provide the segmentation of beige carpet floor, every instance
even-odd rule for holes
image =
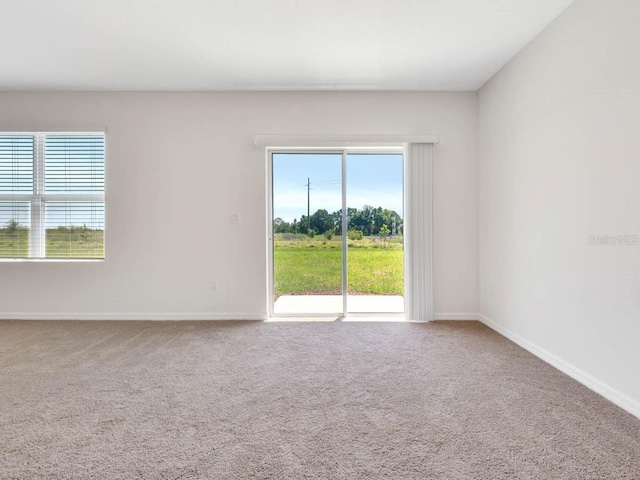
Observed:
[[[640,479],[640,421],[487,328],[475,322],[393,323],[128,322],[4,322],[0,322],[0,479],[60,478],[97,479],[123,478],[185,479],[304,478],[351,479]]]

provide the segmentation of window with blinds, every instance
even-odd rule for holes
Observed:
[[[0,133],[0,259],[104,259],[105,205],[104,193],[105,163],[105,142],[104,133]]]

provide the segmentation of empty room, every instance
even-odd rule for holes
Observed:
[[[102,0],[3,0],[0,5],[0,39],[4,45],[0,70],[0,479],[591,479],[640,479],[640,3],[635,0],[272,0]]]

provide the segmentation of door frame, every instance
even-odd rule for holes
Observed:
[[[267,310],[269,318],[276,316],[274,312],[275,279],[274,264],[273,199],[273,154],[330,154],[341,155],[342,159],[342,233],[342,312],[330,312],[319,314],[278,314],[277,317],[323,317],[339,315],[344,318],[361,316],[362,314],[353,313],[349,314],[347,307],[348,295],[347,273],[348,267],[347,234],[348,220],[344,213],[347,209],[347,155],[352,154],[403,154],[403,233],[404,311],[403,315],[406,319],[409,303],[408,297],[410,277],[407,271],[409,263],[407,259],[408,250],[406,230],[407,226],[406,222],[408,201],[406,184],[407,158],[404,146],[392,145],[376,146],[324,147],[300,147],[290,148],[266,147],[267,207],[266,251],[267,255]],[[399,314],[388,314],[371,312],[363,315],[368,316],[396,316]]]

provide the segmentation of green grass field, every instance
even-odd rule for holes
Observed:
[[[341,269],[342,255],[341,239],[338,237],[328,240],[321,236],[310,238],[303,236],[284,241],[282,234],[277,234],[274,248],[275,284],[276,297],[285,294],[340,294],[342,277]],[[360,240],[348,240],[348,292],[354,294],[404,295],[402,238],[397,238],[383,243],[381,239],[366,239]],[[46,258],[104,258],[104,233],[98,230],[70,233],[53,229],[46,232]],[[22,229],[9,233],[0,229],[0,258],[24,258],[28,256],[28,229]]]
[[[62,233],[57,228],[46,231],[46,258],[104,258],[104,232],[100,230],[91,230],[81,233]],[[0,228],[0,258],[27,258],[29,251],[29,231],[25,227],[10,233]]]
[[[340,294],[342,278],[341,265],[342,259],[341,240],[338,236],[328,240],[321,236],[317,236],[312,239],[300,238],[285,240],[277,233],[274,245],[275,297],[286,294]],[[348,241],[348,292],[354,294],[403,295],[404,290],[403,277],[403,262],[402,239],[398,238],[383,243],[381,239],[370,240],[366,238],[362,240]]]

